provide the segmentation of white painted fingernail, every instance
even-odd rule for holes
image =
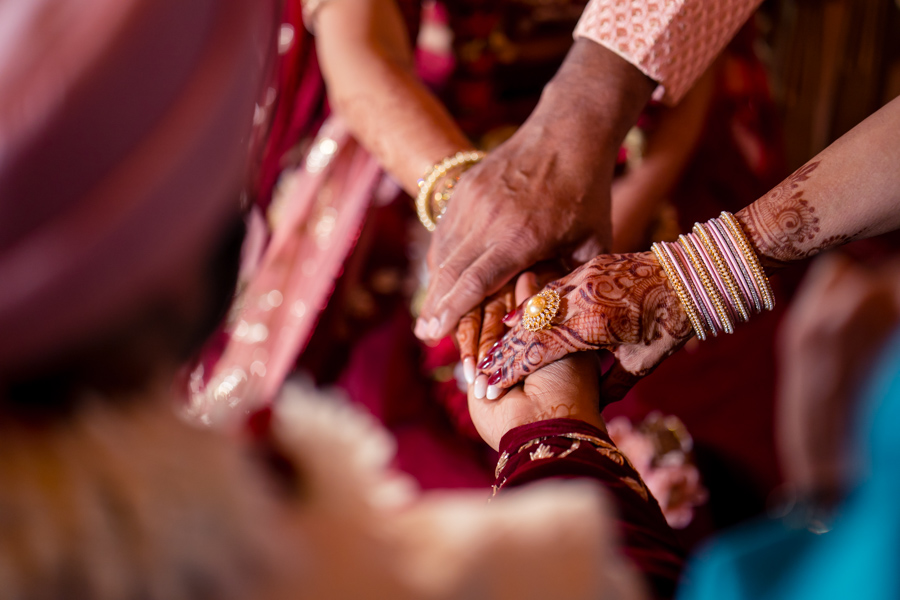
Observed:
[[[428,326],[427,337],[432,339],[436,339],[440,331],[440,323],[437,318],[433,318],[429,321]]]
[[[475,359],[470,357],[463,360],[463,369],[464,377],[466,381],[469,385],[472,385],[475,379]]]
[[[483,375],[479,375],[475,380],[473,386],[473,393],[476,399],[483,399],[485,396],[487,385],[487,377]]]
[[[488,400],[493,400],[497,399],[500,395],[501,391],[500,387],[496,385],[489,385],[486,390],[486,396]]]

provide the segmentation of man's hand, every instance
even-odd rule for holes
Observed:
[[[516,275],[541,260],[562,256],[582,263],[610,246],[610,188],[619,144],[650,96],[655,84],[629,63],[594,42],[579,39],[552,82],[547,87],[535,112],[513,137],[464,175],[435,233],[429,253],[431,281],[415,332],[422,339],[438,339],[450,333],[464,315]]]

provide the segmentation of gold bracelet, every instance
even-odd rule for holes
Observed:
[[[713,263],[724,285],[732,305],[736,310],[740,317],[742,322],[748,322],[750,317],[748,306],[746,307],[737,284],[725,259],[703,225],[697,222],[692,230],[700,240],[703,246]]]
[[[436,183],[454,168],[463,167],[468,168],[482,160],[485,156],[485,152],[475,151],[465,152],[461,151],[444,159],[429,169],[418,183],[420,189],[415,200],[416,209],[419,219],[428,231],[433,232],[436,227],[436,218],[431,212],[429,200],[433,193]],[[439,202],[446,202],[449,197],[442,193]]]
[[[684,235],[679,235],[679,242],[686,252],[704,287],[708,295],[720,320],[723,330],[730,335],[734,332],[734,325],[729,315],[725,306],[725,300],[721,295],[705,265],[697,249],[690,238]]]
[[[723,211],[720,215],[720,222],[724,223],[728,230],[734,237],[737,242],[751,269],[754,280],[758,283],[762,296],[764,307],[770,311],[774,309],[774,293],[756,254],[749,240],[746,236],[736,218],[730,213]]]
[[[706,335],[697,307],[695,307],[686,290],[683,283],[668,260],[658,242],[651,245],[651,250],[659,263],[681,303],[690,322],[696,334],[701,341],[705,341]]]

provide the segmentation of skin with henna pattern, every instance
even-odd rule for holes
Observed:
[[[896,142],[896,132],[900,126],[900,99],[895,99],[819,154],[772,191],[735,215],[768,273],[786,263],[803,260],[845,242],[900,229],[900,169],[900,147]],[[691,328],[675,295],[651,253],[628,255],[599,256],[554,285],[566,298],[552,330],[532,334],[518,324],[503,338],[501,367],[484,372],[495,377],[496,385],[504,388],[516,383],[526,374],[570,352],[601,347],[612,349],[617,360],[600,389],[608,401],[619,398],[638,378],[646,374],[691,335]]]
[[[467,314],[462,318],[457,328],[456,337],[460,352],[460,357],[464,367],[465,376],[469,384],[473,383],[475,375],[476,364],[481,368],[488,368],[493,362],[485,363],[492,348],[503,335],[506,330],[503,320],[506,315],[515,308],[514,293],[514,286],[510,283]]]
[[[799,250],[799,244],[813,241],[820,231],[816,209],[804,196],[804,182],[808,181],[821,162],[815,161],[803,166],[765,196],[765,202],[752,205],[744,211],[748,219],[742,223],[752,240],[764,240],[769,246],[779,249],[779,256],[768,256],[763,266],[777,267],[783,265],[799,256],[807,257],[816,252],[809,250]]]
[[[527,331],[519,321],[507,335],[497,351],[497,357],[489,370],[493,379],[488,383],[504,389],[541,367],[570,353],[584,350],[609,349],[617,360],[600,385],[605,400],[617,399],[639,378],[645,376],[665,357],[673,352],[692,335],[692,329],[676,295],[652,254],[646,253],[599,256],[548,287],[557,290],[561,296],[560,308],[551,329],[534,332]]]

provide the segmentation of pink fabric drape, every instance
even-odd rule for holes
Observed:
[[[273,399],[293,367],[334,287],[334,283],[347,256],[355,244],[376,185],[382,173],[377,163],[351,136],[339,118],[332,116],[325,122],[304,163],[292,174],[278,224],[255,272],[237,299],[227,330],[229,337],[226,347],[203,391],[193,395],[191,413],[215,420],[260,407]],[[243,410],[233,411],[239,404]]]

